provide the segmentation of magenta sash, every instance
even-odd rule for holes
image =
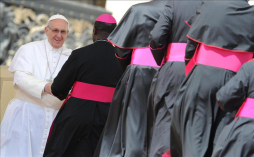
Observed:
[[[186,45],[188,44],[184,43],[171,43],[168,45],[166,57],[166,62],[184,62],[185,53]]]
[[[195,53],[195,54],[191,60],[186,67],[186,75],[187,75],[194,65],[202,64],[205,65],[216,67],[233,71],[237,72],[244,63],[252,59],[253,55],[254,54],[242,51],[236,52],[228,50],[218,48],[210,47],[212,46],[207,46],[203,44],[201,44]]]
[[[236,117],[239,117],[237,116],[242,117],[250,118],[254,119],[254,99],[252,98],[247,98],[238,111],[235,117],[235,121],[236,121]]]
[[[170,148],[166,153],[162,154],[161,157],[171,157],[170,150]]]
[[[107,103],[112,102],[112,100],[115,88],[111,87],[102,86],[98,85],[90,84],[76,81],[74,85],[71,93],[71,97],[79,98],[82,99],[95,101]]]
[[[133,50],[132,54],[131,63],[129,64],[136,65],[143,65],[148,66],[159,67],[161,67],[157,65],[155,60],[149,47],[145,47],[147,48],[138,48]]]
[[[70,97],[73,97],[86,100],[96,101],[101,102],[108,103],[112,102],[112,100],[115,88],[111,87],[102,86],[98,85],[90,84],[76,81],[74,84],[70,94],[67,97],[61,107],[65,104]],[[54,120],[53,122],[50,129],[49,134],[47,141],[50,137],[53,129],[54,124]]]

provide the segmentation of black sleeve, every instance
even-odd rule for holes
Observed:
[[[249,80],[248,74],[245,67],[246,67],[244,64],[243,66],[234,77],[230,79],[231,80],[217,92],[216,95],[217,102],[218,104],[223,110],[231,112],[238,109],[243,103],[245,100],[247,96]]]
[[[187,44],[185,52],[185,64],[187,65],[190,60],[194,55],[197,47],[198,45],[198,43],[190,39],[187,39]]]
[[[74,83],[75,82],[78,71],[78,63],[75,51],[72,52],[72,53],[61,69],[60,71],[54,80],[54,81],[51,88],[52,90],[53,95],[55,95],[58,99],[62,100],[66,98]]]
[[[198,7],[196,12],[194,12],[196,13],[192,15],[186,22],[189,27],[193,27],[192,26],[196,19],[199,14],[201,13],[202,7],[204,3],[203,1],[199,7]]]
[[[123,49],[116,47],[115,46],[115,51],[118,62],[124,72],[126,68],[130,63],[131,61],[131,59],[133,49]]]
[[[172,28],[172,23],[173,15],[171,6],[168,3],[166,6],[165,4],[164,12],[160,17],[158,21],[154,27],[150,34],[150,47],[153,55],[157,64],[160,66],[164,56],[167,49],[168,37]]]

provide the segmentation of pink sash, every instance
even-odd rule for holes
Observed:
[[[166,153],[162,154],[161,157],[171,157],[170,150],[170,148]]]
[[[166,57],[166,62],[184,62],[185,53],[186,45],[188,44],[184,43],[171,43],[168,45]]]
[[[70,94],[67,97],[61,107],[65,104],[70,97],[73,97],[82,99],[95,101],[107,103],[112,102],[112,100],[115,88],[97,85],[90,84],[76,81],[74,84]],[[50,129],[48,138],[47,141],[50,137],[53,129],[54,124],[54,120],[53,122]]]
[[[143,65],[148,66],[159,67],[161,67],[157,65],[155,60],[149,47],[145,47],[147,48],[138,48],[133,50],[132,54],[131,63],[129,64],[136,65]]]
[[[244,63],[252,59],[253,55],[252,53],[244,52],[236,52],[228,50],[221,49],[208,46],[201,44],[195,53],[195,54],[186,67],[186,75],[191,71],[192,67],[196,64],[196,65],[201,64],[205,65],[212,66],[233,71],[237,72]]]
[[[254,119],[254,99],[252,98],[247,98],[238,111],[235,117],[235,121],[236,121],[236,117],[239,117],[237,116],[242,117],[250,118]]]
[[[71,93],[71,97],[79,98],[82,99],[95,101],[107,103],[112,102],[112,100],[115,88],[111,87],[102,86],[98,85],[90,84],[76,81],[74,85]]]

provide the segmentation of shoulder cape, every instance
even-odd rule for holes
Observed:
[[[110,42],[115,46],[120,48],[129,49],[145,47],[149,47],[149,35],[154,26],[162,13],[163,13],[163,9],[167,1],[154,1],[150,2],[144,3],[134,5],[126,12],[124,16],[121,20],[118,25],[108,38],[109,42]]]
[[[246,0],[233,0],[229,1],[205,1],[195,15],[190,18],[187,22],[191,27],[187,37],[197,42],[212,46],[230,50],[239,51],[254,52],[254,33],[253,29],[254,23],[254,7],[249,5]]]

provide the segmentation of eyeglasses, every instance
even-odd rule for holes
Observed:
[[[61,35],[66,35],[67,33],[67,31],[65,30],[61,30],[61,31],[57,29],[52,29],[48,26],[47,26],[54,34],[58,34],[60,31]]]

